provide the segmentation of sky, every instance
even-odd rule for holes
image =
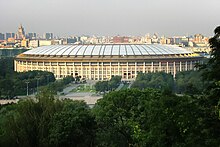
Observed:
[[[0,32],[4,33],[7,32],[17,32],[19,24],[23,25],[26,32],[35,32],[41,34],[48,32],[52,32],[56,35],[60,36],[77,35],[86,35],[109,36],[119,35],[123,36],[141,36],[149,33],[151,34],[156,33],[160,35],[170,36],[187,35],[193,35],[199,33],[211,37],[216,26],[220,25],[219,9],[220,7],[220,0],[0,0],[0,8],[1,12],[0,23]]]

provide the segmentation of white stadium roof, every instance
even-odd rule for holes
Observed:
[[[168,55],[181,54],[190,54],[194,52],[192,52],[180,47],[171,45],[150,44],[103,44],[98,45],[60,45],[44,46],[40,47],[27,51],[22,54],[27,55],[41,55],[68,56],[139,56],[143,55],[146,56]]]

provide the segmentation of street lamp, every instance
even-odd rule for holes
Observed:
[[[29,89],[28,84],[31,83],[27,81],[25,82],[27,85],[27,97],[29,95],[28,92],[28,87]]]

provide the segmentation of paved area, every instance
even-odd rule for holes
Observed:
[[[70,93],[70,91],[78,87],[79,85],[80,84],[76,84],[72,83],[67,86],[69,87],[64,88],[62,93],[65,95],[69,93]]]
[[[124,85],[122,82],[115,91],[119,91]]]
[[[85,101],[88,105],[94,105],[97,101],[97,100],[102,98],[103,97],[95,94],[96,93],[86,92],[71,92],[63,96],[58,96],[62,99],[67,98],[74,100],[81,100]]]
[[[102,96],[59,96],[59,98],[64,99],[68,99],[66,98],[73,100],[80,100],[84,101],[89,105],[95,105],[95,104],[97,101],[98,100],[102,98]]]
[[[135,81],[131,81],[131,82],[128,87],[128,89],[130,89],[132,85],[134,82]]]
[[[13,103],[17,103],[19,100],[20,99],[16,99],[12,100],[0,100],[0,103],[1,105]]]
[[[71,83],[70,85],[63,90],[63,94],[65,95],[60,95],[59,98],[64,99],[66,98],[74,100],[81,100],[85,101],[88,105],[96,105],[94,104],[98,101],[97,100],[102,98],[103,97],[95,94],[97,93],[93,92],[71,92],[72,90],[76,88],[80,85],[85,85],[83,84],[77,84]],[[97,82],[95,81],[86,81],[88,82],[84,84],[86,85],[93,85]]]
[[[59,98],[64,99],[66,98],[74,100],[82,100],[86,102],[89,106],[94,106],[97,101],[98,100],[102,98],[102,95],[96,95],[96,93],[94,92],[71,92],[72,90],[76,88],[80,85],[82,85],[83,84],[78,84],[72,83],[68,85],[63,91],[64,92],[60,92],[64,95],[58,95]],[[19,96],[18,98],[20,99],[11,100],[0,100],[0,104],[15,103],[16,103],[21,99],[25,98],[28,96]],[[87,81],[86,85],[93,85],[98,81]],[[34,96],[36,95],[29,95],[28,97],[32,98],[36,97]]]

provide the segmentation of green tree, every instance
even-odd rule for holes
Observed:
[[[208,79],[210,81],[220,81],[220,75],[219,77],[220,70],[220,66],[219,68],[220,62],[220,38],[219,40],[220,34],[220,26],[218,26],[214,31],[215,35],[211,38],[210,37],[209,42],[211,50],[211,57],[207,64],[206,63],[206,68],[205,68],[206,70],[205,75],[204,73],[206,79]]]
[[[120,84],[121,80],[122,77],[120,76],[113,76],[108,83],[109,89],[112,90],[116,89]]]
[[[199,71],[189,71],[179,72],[176,74],[175,83],[175,92],[177,93],[193,95],[194,94],[202,94],[203,91],[205,87],[206,83],[203,79],[202,76],[203,70]]]
[[[96,124],[88,106],[84,102],[68,100],[60,100],[55,98],[49,91],[41,90],[35,99],[26,99],[22,100],[17,104],[11,105],[14,107],[6,106],[5,109],[0,107],[0,146],[14,146],[28,147],[30,146],[35,147],[42,146],[40,147],[57,146],[92,146],[94,138]]]
[[[132,84],[132,88],[137,88],[141,89],[150,88],[159,89],[163,91],[163,90],[167,90],[172,91],[174,86],[174,80],[172,75],[162,72],[159,72],[155,73],[138,73],[137,77],[134,83]]]
[[[90,109],[86,104],[85,102],[79,101],[74,101],[68,100],[64,102],[64,106],[61,112],[57,112],[53,117],[50,123],[50,127],[49,133],[50,131],[49,139],[50,145],[63,147],[64,146],[92,146],[95,136],[95,123],[94,118],[91,113]]]
[[[4,128],[2,127],[3,131],[4,129],[4,134],[2,134],[2,138],[4,138],[4,139],[1,145],[4,146],[9,146],[7,145],[14,146],[31,146],[35,147],[40,146],[47,146],[47,141],[46,139],[48,135],[48,125],[50,121],[50,119],[56,111],[57,111],[62,108],[62,105],[59,100],[55,100],[53,96],[48,92],[45,91],[38,95],[36,99],[28,99],[20,101],[19,102],[19,103],[15,105],[15,109],[12,111],[10,111],[5,115],[4,120]]]
[[[220,66],[220,38],[219,40],[220,34],[220,26],[218,26],[214,31],[215,35],[211,38],[209,40],[211,51],[211,57],[208,62],[202,69],[204,70],[203,76],[205,80],[209,83],[208,87],[204,89],[205,93],[204,97],[203,98],[200,102],[200,106],[204,109],[204,118],[203,116],[205,127],[206,125],[206,131],[209,136],[210,136],[208,140],[211,143],[216,145],[214,146],[218,146],[220,143],[220,120],[219,122],[220,116],[220,85],[219,83],[220,79],[219,75],[220,69],[219,64]]]
[[[75,78],[71,77],[73,76],[68,76],[64,78],[63,79],[64,85],[66,85],[76,80],[75,79]]]
[[[97,142],[98,146],[193,146],[206,144],[207,134],[202,132],[205,130],[201,116],[202,109],[198,106],[198,102],[195,98],[186,96],[178,96],[170,94],[165,94],[153,89],[146,89],[143,91],[135,89],[131,89],[129,90],[125,90],[109,93],[99,100],[94,109],[93,112],[96,117],[98,127],[97,136]]]
[[[103,92],[104,92],[108,91],[109,87],[108,86],[108,81],[98,81],[95,85],[95,87],[96,91]]]

